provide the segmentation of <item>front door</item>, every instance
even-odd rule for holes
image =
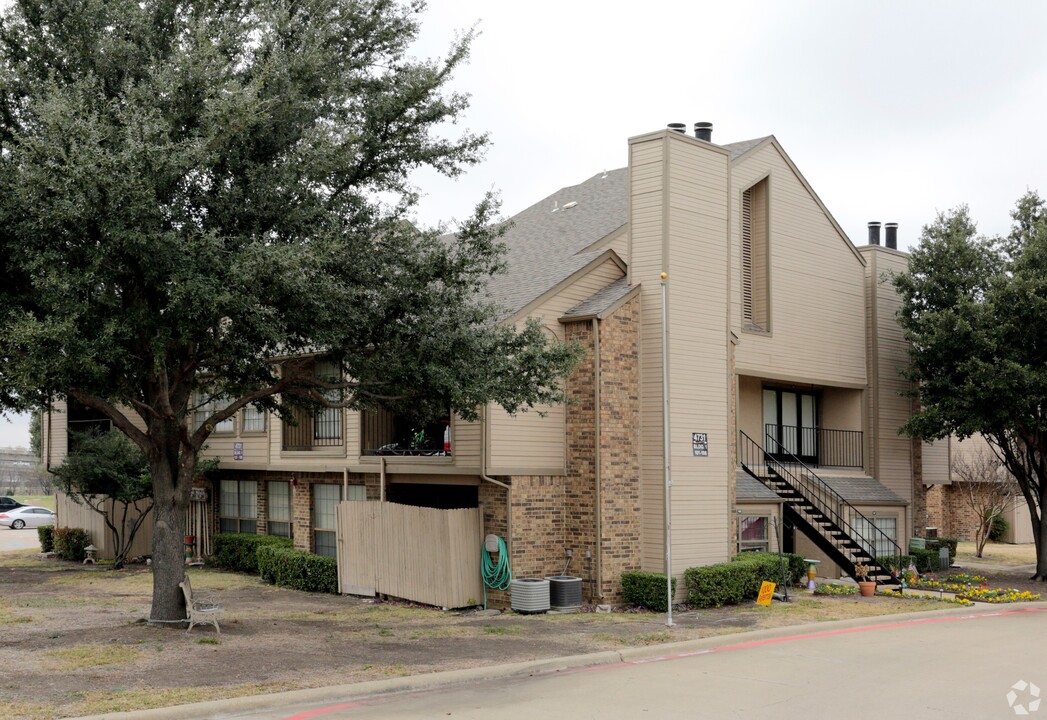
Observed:
[[[773,455],[782,455],[783,459],[791,455],[806,463],[813,464],[817,462],[817,401],[814,393],[764,388],[763,394],[763,405],[765,430],[769,438],[765,449]]]

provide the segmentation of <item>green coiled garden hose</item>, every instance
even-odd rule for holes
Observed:
[[[484,609],[487,610],[487,588],[506,590],[510,587],[512,576],[506,543],[502,538],[498,537],[497,563],[492,559],[491,554],[486,548],[486,542],[481,545],[481,572],[484,584]]]

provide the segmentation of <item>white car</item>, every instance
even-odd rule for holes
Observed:
[[[37,527],[55,524],[56,513],[46,508],[31,506],[23,506],[0,513],[0,526],[7,526],[14,530],[30,527]]]

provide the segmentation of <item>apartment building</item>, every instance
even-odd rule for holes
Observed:
[[[516,215],[506,237],[508,273],[492,279],[488,290],[514,324],[538,317],[551,338],[581,344],[586,357],[567,381],[568,404],[510,416],[495,406],[482,408],[478,422],[467,422],[449,414],[420,425],[388,413],[333,410],[302,414],[294,426],[249,409],[215,429],[206,453],[222,460],[217,475],[196,497],[207,520],[198,532],[253,532],[293,537],[296,548],[326,554],[336,553],[335,508],[340,500],[379,500],[437,508],[480,507],[485,531],[505,538],[516,577],[569,573],[584,577],[586,600],[612,603],[620,599],[620,574],[628,570],[665,571],[668,523],[674,576],[687,568],[727,560],[739,551],[782,547],[822,561],[822,574],[849,573],[866,558],[893,554],[924,527],[911,509],[922,480],[947,470],[947,447],[917,446],[896,432],[911,410],[900,374],[907,354],[894,314],[898,302],[887,275],[905,268],[907,256],[896,249],[896,228],[888,224],[885,244],[879,244],[880,224],[870,224],[870,243],[856,248],[774,136],[721,145],[712,142],[709,123],[698,123],[692,136],[680,125],[628,139],[625,166],[561,189]],[[68,449],[68,429],[105,424],[85,409],[58,404],[44,423],[47,463],[60,463]],[[666,503],[666,447],[672,484],[670,503]]]

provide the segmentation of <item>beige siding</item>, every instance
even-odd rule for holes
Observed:
[[[731,326],[740,337],[736,352],[737,371],[742,374],[827,385],[862,386],[866,383],[863,266],[849,241],[842,236],[774,143],[768,143],[731,166],[732,259]],[[741,192],[767,177],[768,209],[768,258],[753,269],[761,272],[767,267],[767,277],[754,275],[754,281],[766,282],[769,294],[770,333],[743,332],[741,298]]]
[[[511,416],[499,407],[493,405],[489,410],[489,473],[500,475],[550,474],[564,471],[566,465],[565,430],[565,408],[561,405],[538,408]],[[528,315],[532,318],[539,318],[546,329],[559,340],[564,340],[564,331],[559,319],[564,313],[624,275],[618,263],[608,258],[543,302]]]
[[[641,397],[643,541],[643,566],[648,569],[664,569],[664,511],[662,443],[661,295],[659,273],[668,272],[668,311],[672,501],[673,573],[679,575],[687,567],[726,560],[730,553],[731,512],[728,404],[727,309],[728,258],[725,240],[728,232],[727,188],[729,177],[727,155],[716,148],[670,131],[632,140],[630,147],[630,174],[631,282],[641,284]],[[692,452],[691,433],[708,433],[709,457],[695,457]]]
[[[762,401],[762,381],[758,378],[747,376],[740,376],[738,384],[738,428],[756,442],[762,446],[765,434]]]
[[[824,388],[821,392],[821,418],[819,423],[821,427],[837,430],[863,430],[863,391],[855,389],[835,388]]]
[[[50,423],[46,415],[44,419],[43,456],[46,467],[61,464],[67,455],[68,439],[67,435],[68,429],[68,420],[67,405],[66,401],[55,401],[50,414]],[[129,408],[120,408],[132,425],[145,432],[146,427],[144,422],[139,415]]]
[[[950,463],[951,444],[949,437],[938,441],[922,443],[922,481],[925,485],[938,484],[949,484],[951,480]]]
[[[906,501],[912,500],[912,441],[897,432],[910,416],[911,400],[901,395],[910,385],[901,375],[908,362],[907,345],[895,317],[901,301],[886,275],[907,269],[908,255],[879,246],[864,246],[859,249],[867,261],[865,282],[868,299],[868,333],[870,388],[867,399],[868,411],[867,446],[870,450],[866,460],[870,474]]]

